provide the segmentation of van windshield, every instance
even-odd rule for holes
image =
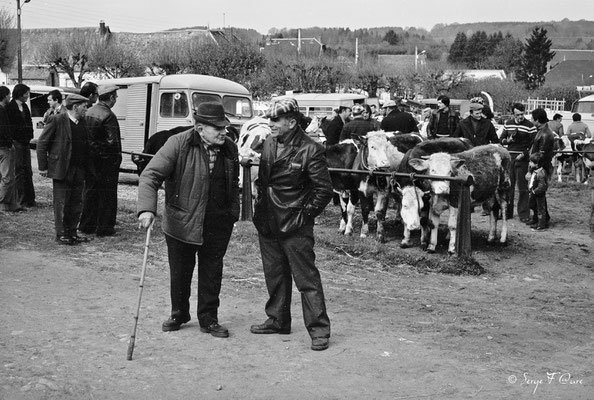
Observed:
[[[594,101],[586,101],[582,102],[578,101],[574,106],[574,108],[572,111],[573,113],[590,114],[594,113]]]
[[[193,108],[196,109],[198,105],[204,102],[222,102],[224,109],[227,114],[236,118],[252,118],[253,114],[251,102],[249,98],[227,95],[223,95],[222,101],[220,95],[195,92],[192,95]]]

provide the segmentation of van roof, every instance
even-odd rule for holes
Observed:
[[[238,83],[222,78],[204,75],[194,74],[176,74],[172,75],[121,78],[101,80],[95,82],[96,84],[101,85],[111,84],[116,85],[128,85],[142,83],[160,83],[161,89],[179,89],[187,87],[209,91],[218,92],[223,92],[247,96],[250,96],[250,93],[245,87]]]
[[[580,102],[585,101],[594,101],[594,93],[593,95],[589,95],[579,99],[578,101]]]
[[[300,100],[309,101],[320,101],[353,100],[358,100],[365,99],[368,97],[360,94],[346,93],[295,93],[297,94],[283,95],[274,97],[273,100],[278,100],[286,98],[294,98],[299,102]]]

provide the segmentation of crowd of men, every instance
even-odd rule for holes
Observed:
[[[43,118],[44,129],[37,142],[36,151],[40,176],[53,179],[53,201],[56,242],[63,245],[74,245],[90,241],[86,234],[95,234],[99,237],[116,235],[117,187],[119,168],[121,161],[121,137],[117,118],[111,110],[117,100],[117,86],[98,86],[93,83],[86,83],[79,94],[71,93],[64,100],[60,90],[53,90],[48,95],[49,108]],[[0,212],[24,212],[37,205],[33,183],[30,149],[30,143],[33,138],[33,123],[27,101],[30,95],[30,88],[24,84],[16,84],[11,94],[7,87],[0,85]]]

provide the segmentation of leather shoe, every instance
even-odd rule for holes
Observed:
[[[171,317],[162,324],[162,330],[165,332],[172,331],[176,331],[180,329],[181,325],[190,321],[192,317],[188,316],[182,318],[178,317]]]
[[[527,224],[532,223],[532,219],[528,218],[521,218],[520,221]]]
[[[80,243],[86,243],[90,242],[90,240],[87,236],[83,235],[81,235],[75,234],[77,235],[73,235],[72,238],[75,242]]]
[[[200,327],[201,332],[208,333],[210,333],[212,336],[221,338],[225,338],[229,337],[229,333],[228,329],[223,326],[218,324],[219,323],[211,323],[211,324],[205,327]]]
[[[319,351],[326,350],[329,346],[329,340],[330,339],[321,337],[322,338],[313,338],[312,341],[311,349],[315,351]]]
[[[290,334],[290,328],[283,328],[285,329],[278,328],[271,324],[267,322],[265,322],[265,323],[257,325],[252,325],[250,328],[250,332],[254,334]]]
[[[56,238],[56,242],[61,245],[76,245],[77,243],[72,237],[63,235],[64,236],[57,236]]]

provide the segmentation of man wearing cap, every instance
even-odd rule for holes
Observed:
[[[331,120],[326,130],[326,145],[328,146],[336,144],[339,142],[340,136],[345,123],[346,123],[351,115],[352,108],[345,106],[340,106],[337,111],[337,115]]]
[[[167,243],[170,274],[171,316],[161,325],[164,332],[180,330],[181,325],[190,321],[190,300],[192,278],[197,256],[198,260],[198,293],[197,316],[201,331],[223,339],[229,336],[228,329],[218,323],[218,312],[223,266],[223,260],[231,235],[234,223],[239,219],[239,163],[237,146],[226,134],[226,128],[229,124],[222,104],[215,102],[205,102],[198,106],[194,113],[195,127],[171,137],[152,159],[142,173],[139,180],[137,209],[141,228],[149,228],[157,212],[158,190],[165,181],[165,205],[161,224]]]
[[[428,138],[433,139],[453,136],[460,119],[458,113],[449,108],[450,102],[449,96],[441,95],[437,99],[437,103],[438,109],[432,112],[427,126]]]
[[[70,94],[66,99],[66,113],[55,114],[45,127],[38,141],[36,151],[40,176],[53,178],[53,200],[56,240],[58,244],[67,245],[75,245],[81,242],[88,242],[88,237],[77,235],[77,229],[82,209],[82,196],[85,178],[85,174],[93,174],[92,164],[89,160],[89,152],[88,133],[85,120],[88,98],[76,94]]]
[[[484,106],[480,103],[471,101],[470,106],[470,115],[466,118],[460,121],[453,135],[455,137],[465,138],[471,141],[472,145],[475,146],[483,145],[491,143],[499,143],[499,139],[493,125],[490,120],[484,118],[482,112]]]
[[[364,119],[364,114],[365,108],[360,105],[354,105],[352,111],[353,119],[345,124],[342,129],[340,137],[340,141],[348,139],[353,139],[359,141],[361,136],[365,136],[369,132],[376,131],[375,126],[371,120]]]
[[[94,179],[89,176],[85,184],[83,208],[79,230],[87,234],[95,233],[99,237],[115,235],[115,229],[117,210],[117,190],[120,164],[122,160],[120,127],[116,116],[111,109],[117,101],[117,86],[111,85],[99,86],[98,91],[99,95],[98,100],[87,112],[86,121],[89,131],[91,157],[95,166],[96,174]]]
[[[315,217],[321,213],[332,197],[332,185],[323,147],[305,134],[298,124],[299,108],[296,99],[284,99],[274,104],[265,115],[270,119],[271,135],[264,141],[256,187],[258,192],[253,220],[258,233],[264,273],[269,296],[265,309],[268,318],[264,323],[251,326],[250,331],[255,334],[289,334],[291,329],[291,312],[292,278],[300,292],[305,325],[312,340],[311,350],[325,350],[328,346],[330,334],[330,322],[327,314],[320,274],[315,264],[314,241],[313,230]]]
[[[418,132],[417,122],[413,116],[410,113],[406,112],[400,108],[401,103],[401,99],[397,99],[396,101],[392,100],[385,102],[383,106],[386,110],[386,116],[382,120],[380,126],[381,130],[388,132],[394,132],[405,133]]]

